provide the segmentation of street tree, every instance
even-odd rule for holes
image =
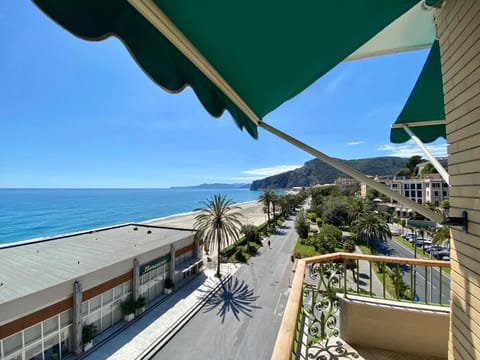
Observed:
[[[356,229],[358,234],[366,241],[368,246],[371,251],[372,249],[372,244],[373,240],[385,241],[389,239],[392,235],[389,227],[387,223],[384,218],[373,211],[369,211],[360,216],[358,220],[354,222],[354,226]]]
[[[218,259],[216,276],[220,278],[220,252],[221,248],[229,245],[238,240],[242,224],[240,220],[242,216],[239,212],[240,206],[234,206],[233,199],[227,199],[225,195],[217,194],[201,203],[206,207],[195,217],[194,228],[197,231],[195,235],[195,239],[203,239],[206,248],[212,250],[216,247]]]
[[[270,222],[270,206],[276,194],[275,194],[273,190],[264,190],[264,191],[259,197],[257,201],[260,203],[263,203],[267,213],[267,223],[269,226]]]
[[[305,239],[308,237],[308,233],[310,228],[309,222],[307,218],[306,213],[304,209],[301,209],[298,213],[295,220],[295,229],[297,232],[300,238]]]

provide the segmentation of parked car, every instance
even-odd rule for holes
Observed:
[[[433,257],[435,257],[437,259],[442,259],[444,257],[449,257],[450,255],[450,251],[447,249],[441,249],[443,250],[435,251],[434,251],[431,253]]]
[[[417,237],[415,243],[416,246],[421,247],[423,246],[425,239],[421,237]]]

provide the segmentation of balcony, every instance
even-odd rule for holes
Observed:
[[[450,309],[449,304],[449,278],[444,275],[450,266],[450,262],[344,253],[335,253],[298,260],[289,298],[272,356],[274,360],[311,359],[413,359],[446,359],[447,355]]]

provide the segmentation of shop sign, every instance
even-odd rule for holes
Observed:
[[[151,261],[148,263],[141,266],[140,267],[140,275],[143,275],[153,270],[154,270],[163,265],[170,262],[170,253],[166,255]]]

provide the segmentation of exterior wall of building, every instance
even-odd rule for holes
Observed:
[[[437,12],[437,32],[440,42],[447,125],[448,159],[451,186],[450,191],[450,216],[459,216],[464,209],[468,212],[468,232],[462,232],[460,228],[452,227],[453,239],[451,254],[451,310],[449,352],[449,359],[473,359],[480,358],[480,148],[480,0],[448,0],[442,9]]]
[[[54,359],[73,351],[72,317],[73,295],[73,280],[2,305],[2,311],[0,325],[0,360],[15,359]],[[175,254],[171,253],[171,245],[169,244],[105,267],[101,267],[96,271],[80,276],[76,280],[83,286],[80,318],[83,325],[94,324],[99,333],[105,331],[117,322],[123,319],[121,304],[133,295],[133,279],[134,259],[138,260],[140,272],[139,295],[144,296],[148,303],[155,300],[164,291],[164,281],[167,277],[174,278],[170,272],[170,263],[178,253],[181,257],[181,261],[188,261],[194,256],[194,236],[189,236],[174,243]]]
[[[420,204],[424,204],[428,202],[437,205],[444,199],[449,198],[448,185],[440,179],[437,180],[433,179],[398,179],[394,178],[388,182],[390,189],[401,194],[406,197]],[[390,199],[392,203],[396,202],[392,199]]]

